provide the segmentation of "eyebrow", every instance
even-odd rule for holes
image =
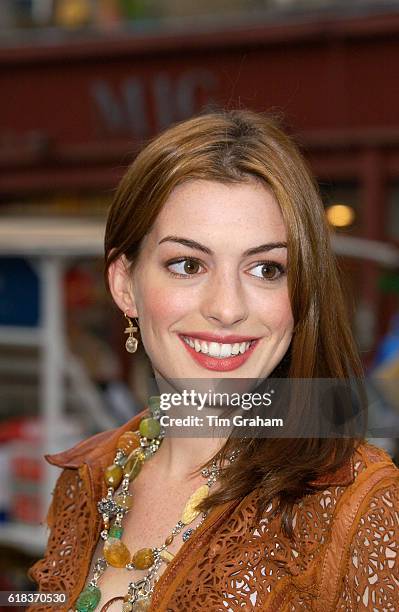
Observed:
[[[204,245],[193,240],[187,238],[175,236],[167,236],[160,240],[158,244],[166,242],[173,242],[181,244],[189,248],[199,250],[209,255],[213,255],[213,251]],[[250,256],[258,254],[258,253],[267,252],[274,249],[280,249],[287,248],[287,242],[272,242],[268,243],[262,244],[256,247],[251,248],[247,250],[242,254],[245,256]]]

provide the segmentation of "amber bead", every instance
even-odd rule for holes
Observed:
[[[140,439],[139,435],[131,431],[127,431],[121,435],[119,439],[117,444],[117,448],[123,451],[127,455],[131,453],[131,451],[140,446]]]
[[[206,484],[200,486],[191,496],[187,502],[181,516],[181,522],[187,525],[194,521],[197,516],[199,515],[200,511],[197,507],[209,494],[209,486]]]
[[[130,553],[128,549],[124,543],[120,540],[116,538],[111,537],[105,542],[103,551],[104,557],[109,564],[110,565],[117,568],[122,568],[126,566],[126,564],[130,563],[131,558]]]
[[[167,563],[168,563],[173,560],[174,556],[174,555],[167,550],[165,549],[163,549],[160,553],[160,557]]]
[[[133,496],[131,495],[121,493],[117,495],[116,495],[114,499],[114,500],[117,504],[119,506],[127,510],[131,509],[133,505]]]
[[[141,450],[137,449],[138,450],[134,451],[129,459],[126,463],[123,469],[123,474],[129,476],[131,482],[139,473],[141,469],[144,459],[144,455]]]
[[[136,478],[140,471],[142,466],[142,461],[138,458],[137,457],[128,461],[126,465],[124,467],[124,475],[125,475],[129,476],[129,480],[131,481],[135,478]]]
[[[145,460],[145,456],[146,456],[144,451],[145,450],[140,447],[135,449],[128,455],[127,460],[137,457],[143,461]]]
[[[136,569],[148,569],[153,565],[154,561],[154,556],[153,552],[151,548],[142,548],[137,551],[133,556],[132,561]]]
[[[153,439],[159,436],[161,427],[160,423],[157,419],[149,417],[150,418],[145,418],[141,420],[139,428],[141,435],[149,439]]]
[[[104,479],[108,487],[113,487],[115,490],[121,482],[123,474],[122,468],[119,465],[113,464],[106,468],[104,475]]]
[[[122,605],[122,612],[132,612],[133,608],[133,604],[129,602],[124,602]]]
[[[133,455],[138,457],[139,458],[143,461],[146,459],[146,454],[142,448],[138,449],[137,448],[134,452],[133,450]]]
[[[165,539],[165,542],[164,542],[166,546],[169,546],[172,542],[174,538],[174,536],[175,535],[171,534]]]

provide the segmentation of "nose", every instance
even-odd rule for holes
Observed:
[[[225,327],[232,326],[247,319],[248,315],[248,307],[245,294],[239,278],[235,277],[231,274],[216,274],[208,281],[205,287],[201,307],[202,315],[208,320],[215,322],[219,325]]]

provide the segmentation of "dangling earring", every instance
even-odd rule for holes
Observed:
[[[126,350],[130,353],[132,353],[136,352],[138,344],[138,340],[133,335],[137,330],[138,332],[138,328],[134,326],[132,321],[129,316],[125,313],[124,314],[124,315],[127,320],[130,326],[125,329],[125,333],[129,334],[129,335],[126,341],[125,346]]]

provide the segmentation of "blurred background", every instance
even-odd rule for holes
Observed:
[[[399,355],[399,1],[322,0],[0,0],[0,580],[0,589],[31,589],[25,570],[44,551],[45,529],[41,526],[57,472],[42,460],[43,453],[66,449],[85,436],[122,423],[144,407],[150,370],[142,348],[132,358],[124,350],[124,322],[104,290],[102,272],[102,245],[105,217],[117,182],[141,145],[162,128],[208,107],[245,108],[276,113],[301,147],[318,179],[344,281],[354,331],[368,376],[370,399],[370,437],[397,458]]]

